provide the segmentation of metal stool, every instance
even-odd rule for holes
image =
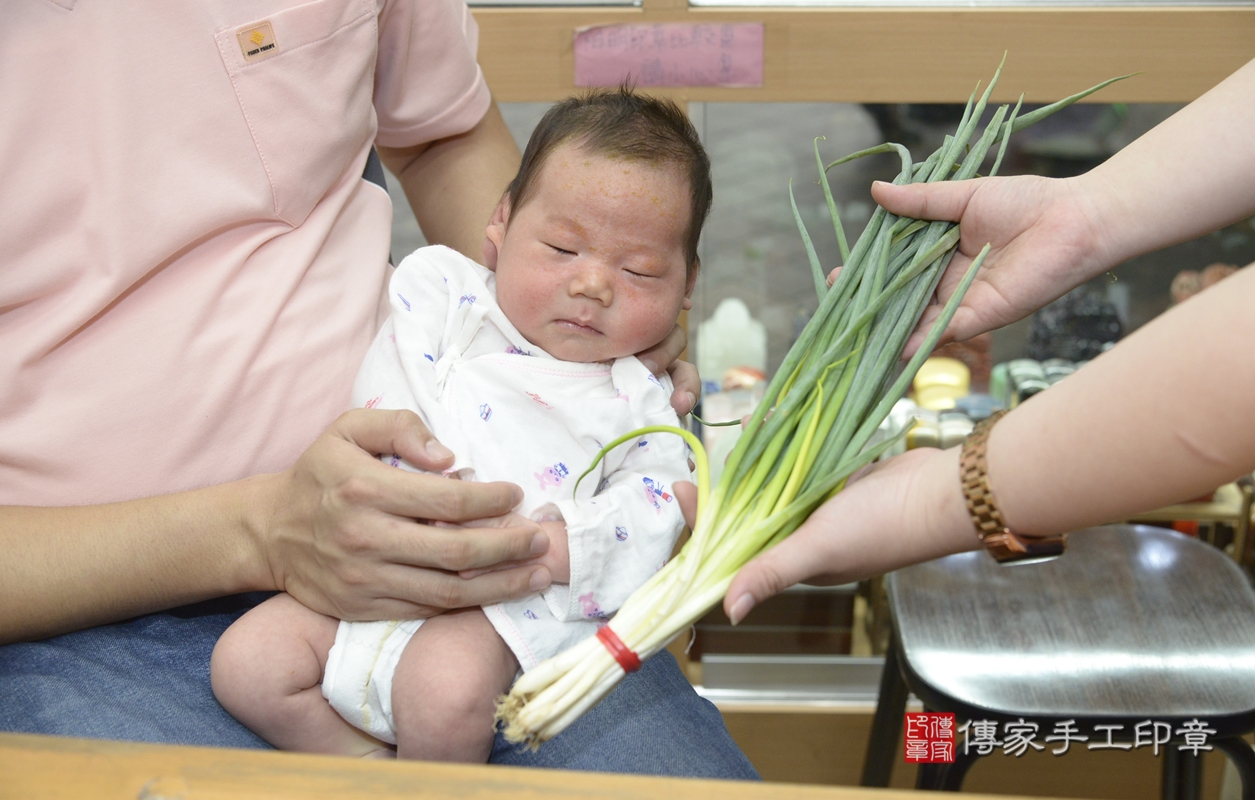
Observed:
[[[1241,774],[1244,800],[1255,800],[1255,751],[1238,737],[1255,729],[1255,593],[1240,569],[1217,549],[1166,529],[1116,524],[1077,532],[1063,557],[1047,563],[1001,566],[983,552],[960,554],[901,570],[889,576],[886,583],[894,629],[881,680],[881,690],[861,780],[863,786],[887,786],[895,762],[908,690],[921,699],[928,710],[955,713],[957,723],[992,720],[1004,731],[1006,723],[1038,723],[1035,742],[1048,748],[1061,746],[1044,738],[1071,719],[1072,729],[1094,741],[1135,742],[1136,726],[1149,720],[1170,725],[1172,742],[1163,747],[1163,798],[1196,799],[1201,773],[1197,751],[1180,750],[1187,724],[1201,721],[1212,732],[1204,742],[1226,753]],[[969,767],[985,748],[966,747],[957,737],[953,764],[921,764],[916,787],[958,791]]]

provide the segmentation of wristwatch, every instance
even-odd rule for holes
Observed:
[[[1043,537],[1028,537],[1015,533],[1004,522],[988,480],[986,465],[986,452],[988,437],[993,426],[1006,412],[1000,410],[978,423],[963,443],[960,460],[960,478],[967,507],[978,536],[990,554],[1000,563],[1030,563],[1052,559],[1062,554],[1066,546],[1066,534]]]

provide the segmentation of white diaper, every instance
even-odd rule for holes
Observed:
[[[392,679],[403,651],[424,620],[367,622],[339,622],[335,642],[329,653],[322,686],[323,695],[334,709],[350,724],[387,743],[397,744],[392,703]]]

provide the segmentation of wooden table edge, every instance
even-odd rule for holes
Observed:
[[[510,798],[517,800],[566,798],[653,798],[682,795],[688,800],[736,800],[756,798],[808,798],[836,800],[899,800],[920,795],[913,791],[656,777],[477,765],[456,765],[416,762],[363,761],[350,758],[266,751],[163,745],[0,733],[0,797],[151,800],[196,800],[238,798],[381,800],[396,797]],[[994,800],[1001,795],[969,795]]]

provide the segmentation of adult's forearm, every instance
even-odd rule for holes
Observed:
[[[990,480],[1010,527],[1031,534],[1048,534],[1104,523],[1196,496],[1255,469],[1255,352],[1248,344],[1255,339],[1255,316],[1248,311],[1255,300],[1255,270],[1246,270],[1160,316],[1067,379],[1019,407],[996,426],[989,439],[988,464]]]
[[[263,477],[201,490],[106,505],[52,508],[0,506],[0,643],[35,639],[241,591],[274,588],[249,513],[249,497]]]
[[[495,102],[478,124],[469,132],[408,150],[380,148],[382,160],[399,179],[426,239],[431,243],[446,245],[477,261],[481,260],[485,229],[492,212],[518,168],[521,156]]]
[[[1188,240],[1255,214],[1255,121],[1255,61],[1251,62],[1170,118],[1090,172],[1074,180],[1089,189],[1094,223],[1098,231],[1106,263],[1112,267],[1130,257]]]
[[[288,470],[195,491],[108,505],[64,508],[0,507],[0,642],[42,637],[213,597],[249,590],[282,590],[316,611],[348,620],[425,618],[448,609],[484,605],[538,592],[550,583],[549,570],[533,561],[546,553],[550,542],[535,524],[459,528],[424,523],[427,519],[459,524],[501,517],[519,504],[522,490],[512,484],[451,481],[438,476],[454,459],[411,412],[359,409],[342,414]],[[395,453],[429,473],[418,475],[383,464],[375,453]],[[456,573],[488,570],[474,578],[460,578]]]

